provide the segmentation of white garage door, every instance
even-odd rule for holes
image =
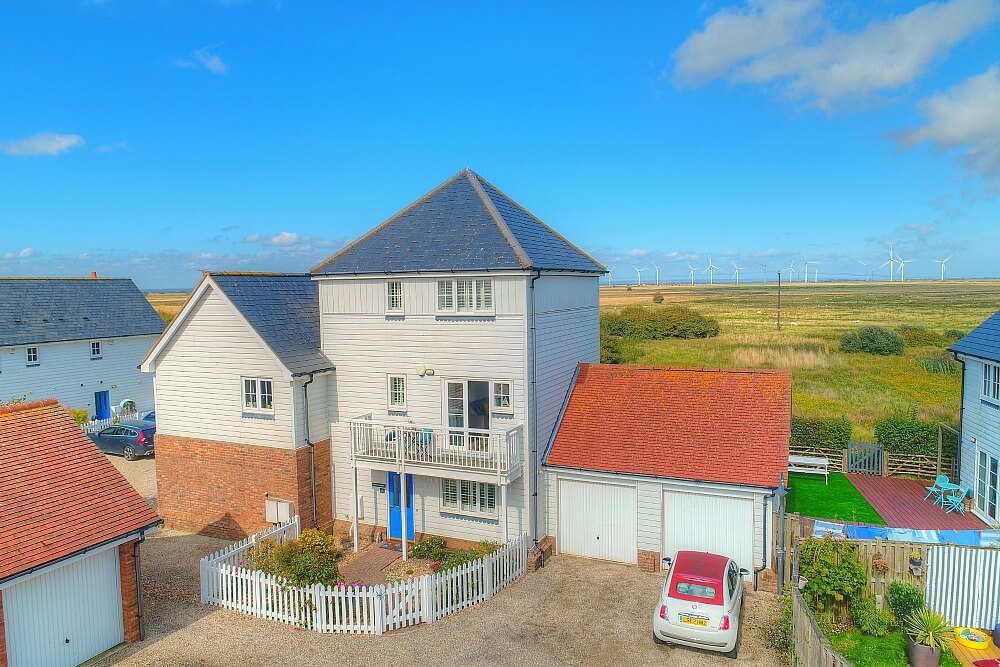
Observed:
[[[57,667],[76,665],[118,644],[123,641],[122,609],[117,548],[111,548],[86,557],[17,584],[3,591],[2,597],[7,645],[7,654],[10,667],[42,665]]]
[[[685,491],[664,491],[664,529],[663,555],[670,556],[677,550],[707,551],[732,558],[739,566],[750,570],[754,570],[753,553],[754,527],[752,499],[742,497],[704,494]]]
[[[637,555],[636,514],[636,487],[582,481],[560,480],[558,490],[558,509],[559,523],[557,536],[560,553],[578,555],[635,564]]]

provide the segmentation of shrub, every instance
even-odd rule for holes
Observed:
[[[864,352],[883,356],[902,355],[906,343],[902,335],[882,327],[868,326],[870,327],[862,327],[844,334],[841,339],[840,349],[844,352],[851,353]]]
[[[902,625],[906,618],[910,617],[913,612],[923,608],[924,604],[923,592],[917,587],[911,584],[895,581],[887,587],[887,600],[897,624]]]
[[[687,339],[715,337],[719,332],[719,325],[717,320],[704,316],[689,308],[675,305],[650,307],[628,306],[617,312],[607,313],[601,316],[601,331],[608,335],[644,340],[657,340],[667,338],[676,338]]]
[[[935,355],[921,359],[920,363],[924,370],[930,373],[954,375],[960,372],[960,365],[949,352],[943,351]]]
[[[857,595],[851,601],[851,616],[857,628],[867,635],[883,637],[888,635],[893,626],[893,616],[891,611],[887,609],[877,610],[874,598],[862,595]]]
[[[85,409],[70,409],[69,411],[77,425],[81,425],[86,423],[90,421],[89,412]]]
[[[809,579],[802,593],[810,603],[810,607],[817,611],[827,610],[835,603],[854,598],[863,588],[867,581],[864,567],[859,561],[856,552],[847,541],[833,539],[828,535],[822,538],[808,538],[802,542],[800,553],[800,575]]]
[[[635,342],[615,336],[610,336],[602,333],[600,337],[600,359],[601,363],[613,364],[624,364],[635,363],[641,355]]]
[[[852,425],[846,416],[836,418],[811,418],[793,417],[791,424],[791,431],[790,444],[793,446],[812,447],[841,450],[846,448],[853,431]]]
[[[654,304],[662,304],[664,301],[664,295],[660,292],[658,292],[653,295],[652,300]]]
[[[966,336],[968,332],[960,330],[953,329],[949,329],[945,331],[945,337],[951,341],[957,341]]]
[[[432,537],[423,538],[413,546],[409,554],[414,557],[439,562],[441,571],[448,570],[478,559],[497,550],[498,545],[484,541],[466,549],[450,549],[446,547],[444,538]]]
[[[410,555],[416,558],[420,558],[435,561],[442,561],[448,557],[449,552],[445,545],[445,539],[431,536],[423,538],[414,545],[410,551]]]
[[[930,330],[923,326],[907,325],[901,325],[896,329],[903,337],[906,346],[914,347],[927,346],[943,347],[948,344],[948,339],[940,334]]]
[[[884,445],[887,452],[906,454],[937,455],[937,426],[932,422],[919,419],[913,414],[902,416],[895,416],[881,419],[876,422],[874,430],[876,441]],[[953,450],[953,444],[949,442],[944,446],[944,450]],[[944,455],[954,455],[955,451],[944,451]]]
[[[26,395],[21,396],[13,396],[6,400],[0,400],[0,407],[14,405],[18,404],[25,403],[27,399]]]
[[[279,545],[275,540],[265,540],[256,547],[250,550],[245,562],[250,567],[286,579],[289,584],[295,586],[308,586],[314,584],[332,585],[341,580],[337,563],[341,553],[334,536],[313,529],[307,529],[302,531],[299,538]]]

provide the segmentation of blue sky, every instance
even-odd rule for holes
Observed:
[[[860,276],[887,259],[889,241],[907,264],[906,277],[937,276],[936,260],[950,255],[949,276],[996,276],[1000,231],[1000,0],[825,2],[815,0],[667,3],[436,3],[432,6],[273,2],[8,2],[0,26],[3,113],[0,117],[0,275],[125,275],[145,288],[190,287],[203,269],[302,271],[468,165],[624,277],[635,266],[661,265],[661,280],[687,280],[689,262],[702,268],[710,255],[727,276],[736,262],[750,280],[794,262],[818,261],[822,276]]]

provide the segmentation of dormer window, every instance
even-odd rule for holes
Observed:
[[[438,298],[437,309],[439,313],[480,314],[492,313],[494,309],[492,279],[457,279],[455,280],[438,280]]]
[[[403,313],[403,298],[402,281],[396,280],[391,280],[386,283],[386,311],[389,313]]]

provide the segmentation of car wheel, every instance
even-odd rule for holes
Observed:
[[[666,645],[667,643],[666,641],[658,637],[654,631],[652,635],[654,643],[660,645]]]
[[[133,461],[137,458],[135,452],[131,446],[126,445],[123,449],[123,454],[124,458],[128,461]]]

